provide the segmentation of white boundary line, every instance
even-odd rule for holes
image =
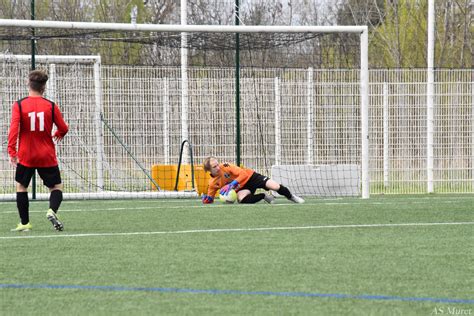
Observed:
[[[315,205],[329,205],[340,204],[344,205],[348,204],[365,205],[372,205],[397,204],[401,203],[394,196],[392,200],[390,196],[387,196],[382,199],[375,197],[370,199],[350,198],[339,197],[331,198],[323,198],[321,199],[315,198],[316,203],[305,203],[307,206],[308,204]],[[410,201],[410,204],[421,204],[433,201],[437,203],[449,203],[464,202],[464,200],[474,200],[474,195],[470,193],[466,193],[465,195],[456,195],[454,200],[447,200],[448,196],[410,196],[402,198],[403,202]],[[172,198],[168,199],[137,199],[139,203],[152,204],[150,203],[161,204],[195,202],[201,203],[199,199],[175,199]],[[120,204],[129,201],[133,201],[133,199],[127,199],[123,200],[66,200],[65,203],[70,204],[81,204],[93,201],[97,201],[101,204]],[[15,201],[4,201],[0,200],[0,206],[2,203],[14,205],[16,207]],[[278,198],[282,201],[286,201],[283,196]],[[48,202],[46,201],[37,201],[40,202]],[[204,206],[209,207],[209,204]],[[291,205],[294,203],[288,203]]]
[[[231,205],[220,204],[208,205],[200,205],[180,205],[176,206],[160,205],[151,206],[135,207],[119,207],[107,208],[85,209],[59,209],[59,214],[62,214],[72,212],[85,212],[108,211],[124,211],[131,210],[129,211],[140,210],[155,210],[178,209],[184,209],[197,208],[206,209],[230,207]],[[268,205],[269,208],[278,207],[292,206],[313,205],[315,206],[323,204],[318,203],[314,204],[307,203],[303,204],[286,203],[284,204],[276,204]],[[0,211],[0,215],[3,214],[10,214],[14,213],[17,214],[18,212],[16,209],[11,211]],[[29,213],[46,213],[46,210],[30,210]],[[234,206],[245,208],[249,206],[247,205],[235,204]]]
[[[166,203],[158,203],[153,206],[129,207],[120,207],[98,208],[90,208],[84,209],[80,208],[76,209],[60,209],[60,212],[86,212],[109,211],[145,210],[154,209],[158,210],[171,209],[207,208],[218,208],[234,206],[247,207],[249,206],[236,204],[232,205],[227,205],[218,203],[211,205],[203,205],[199,203],[196,205],[179,205],[171,206]],[[331,202],[309,203],[300,204],[288,203],[280,203],[265,206],[271,208],[275,207],[296,206],[326,206],[330,205],[332,206],[343,205],[341,206],[350,205],[376,205],[399,204],[398,202],[394,201],[389,202],[375,201],[371,203],[360,203],[346,202],[340,201],[342,202]],[[454,200],[447,200],[445,201],[436,201],[436,203],[451,204],[458,202],[460,203],[464,203],[464,201]],[[0,215],[5,214],[17,214],[18,210],[9,210],[5,211],[0,211]],[[409,204],[426,204],[428,201],[414,201]],[[30,213],[43,213],[47,210],[30,210]]]
[[[99,237],[122,236],[153,235],[189,234],[202,233],[240,232],[254,232],[269,231],[292,230],[328,229],[349,228],[369,228],[392,227],[408,227],[431,226],[465,225],[474,225],[474,222],[452,222],[438,223],[410,223],[376,224],[358,224],[336,225],[307,226],[285,227],[268,227],[246,228],[225,228],[215,229],[193,230],[171,231],[141,232],[117,233],[100,233],[78,234],[64,234],[60,233],[52,235],[41,235],[31,236],[27,235],[19,236],[6,236],[0,237],[0,240],[15,239],[27,239],[50,238],[79,237]]]

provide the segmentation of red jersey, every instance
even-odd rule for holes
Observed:
[[[208,193],[209,196],[214,197],[219,190],[224,186],[235,180],[240,184],[235,190],[237,191],[245,185],[248,181],[255,171],[251,169],[243,168],[237,166],[233,164],[225,163],[220,163],[219,166],[219,173],[216,177],[211,176],[209,180]]]
[[[58,165],[53,137],[58,137],[62,138],[68,131],[68,127],[63,118],[58,106],[51,101],[39,96],[30,96],[13,103],[10,128],[8,138],[8,152],[11,157],[18,157],[18,163],[28,167],[38,168],[39,167],[53,167]],[[57,128],[56,134],[52,135],[53,123]]]

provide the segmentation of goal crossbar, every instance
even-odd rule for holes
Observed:
[[[225,25],[181,25],[159,24],[137,24],[115,23],[79,22],[57,21],[24,20],[8,19],[0,19],[0,27],[41,28],[81,29],[86,30],[103,30],[132,32],[141,31],[166,32],[215,32],[238,33],[255,33],[259,32],[266,33],[363,33],[368,31],[368,26],[273,26],[255,26],[241,25],[237,26]]]
[[[71,55],[67,56],[63,55],[35,55],[35,60],[41,62],[64,63],[73,63],[86,64],[101,63],[101,58],[99,55],[95,56],[87,55]],[[0,61],[27,61],[31,60],[32,56],[30,55],[19,55],[5,54],[1,53],[0,56]]]
[[[194,32],[259,33],[355,33],[360,35],[360,98],[361,102],[360,109],[361,139],[361,186],[362,198],[369,198],[369,145],[368,122],[368,106],[369,98],[368,85],[369,81],[368,70],[368,26],[247,26],[241,25],[237,26],[225,25],[181,25],[147,24],[104,23],[88,22],[50,21],[30,20],[0,19],[0,27],[37,28],[53,28],[70,29],[123,31],[128,32],[146,31],[159,32]]]

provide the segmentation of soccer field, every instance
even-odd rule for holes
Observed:
[[[64,201],[59,213],[66,229],[62,232],[55,232],[46,218],[47,202],[30,202],[32,231],[23,233],[9,232],[19,222],[15,203],[0,202],[0,315],[30,314],[103,315],[177,314],[215,315],[236,314],[273,315],[305,314],[326,315],[429,315],[453,312],[474,314],[474,195],[435,196],[376,196],[370,199],[308,199],[306,204],[291,204],[281,197],[274,206],[263,203],[252,205],[225,205],[220,203],[204,206],[197,200]]]

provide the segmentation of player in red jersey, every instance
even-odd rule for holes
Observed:
[[[273,190],[287,198],[287,199],[296,203],[304,203],[303,199],[291,193],[288,188],[267,177],[260,174],[251,169],[241,168],[235,165],[227,163],[219,163],[216,157],[207,157],[204,163],[204,170],[210,172],[211,177],[209,181],[208,192],[202,196],[202,203],[207,204],[212,203],[217,192],[224,195],[233,189],[237,192],[237,198],[239,203],[246,203],[251,204],[259,202],[263,199],[269,203],[273,203],[274,199],[272,195],[263,193],[255,194],[256,189]]]
[[[60,141],[68,131],[68,127],[64,120],[61,112],[55,103],[43,97],[48,76],[46,72],[41,70],[34,70],[29,75],[29,96],[13,103],[11,121],[8,139],[8,151],[11,164],[17,168],[15,176],[17,192],[17,205],[21,221],[13,231],[28,231],[33,227],[29,222],[29,202],[27,189],[32,177],[36,170],[46,186],[50,189],[49,209],[47,213],[47,217],[57,231],[63,230],[63,225],[59,220],[56,214],[62,201],[62,183],[53,140]],[[52,135],[53,124],[57,126],[57,131]]]

